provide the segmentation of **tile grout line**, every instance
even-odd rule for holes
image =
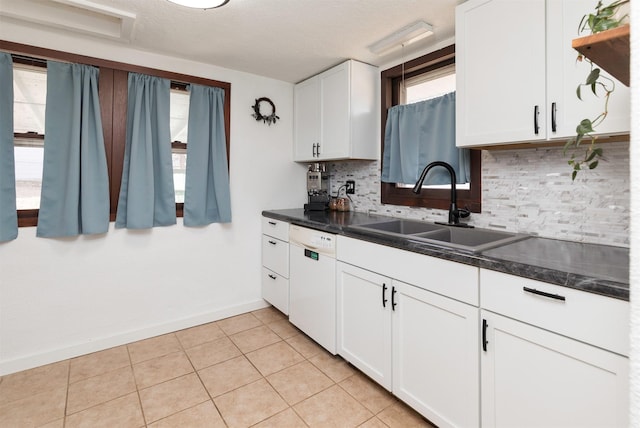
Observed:
[[[277,389],[269,380],[267,376],[264,376],[251,360],[247,356],[241,349],[242,354],[262,377],[262,378],[275,392],[287,406],[287,408],[273,415],[271,415],[250,426],[255,426],[269,419],[290,409],[308,428],[310,426],[299,413],[295,410],[294,405],[288,403],[288,402]],[[308,359],[289,344],[285,339],[272,329],[269,325],[257,317],[256,317],[266,327],[280,338],[280,341],[275,343],[284,342],[296,352],[302,356],[304,360],[294,365],[294,366],[303,362],[308,362],[313,365]],[[290,366],[270,374],[269,376],[283,371],[292,366]],[[271,344],[257,349],[261,349],[274,344]],[[278,320],[271,322],[274,323],[280,321]],[[286,320],[288,318],[282,318]]]
[[[136,388],[136,393],[138,400],[138,402],[143,419],[144,427],[148,427],[147,418],[145,414],[144,408],[142,404],[140,393],[140,390],[137,383],[135,376],[135,372],[133,368],[133,364],[130,351],[129,348],[129,344],[126,344],[127,355],[129,360],[129,365],[134,379],[134,383]]]
[[[63,414],[63,428],[65,428],[67,424],[67,412],[69,397],[69,392],[71,384],[70,382],[71,378],[71,358],[70,360],[69,358],[68,363],[67,382],[66,387],[65,402]]]
[[[227,428],[229,425],[222,414],[222,413],[215,403],[215,402],[209,391],[203,381],[198,370],[196,368],[184,345],[178,336],[176,334],[176,337],[184,354],[188,360],[192,368],[194,373],[197,377],[200,384],[204,389],[212,404],[220,416],[220,417]],[[225,336],[231,340],[223,329],[218,326]],[[195,405],[188,408],[189,409],[193,408],[202,404],[203,403],[199,403]],[[213,341],[204,342],[197,345],[196,346],[211,342],[216,340],[211,340]],[[217,325],[217,321],[214,321],[213,324]],[[187,410],[186,408],[181,411]]]

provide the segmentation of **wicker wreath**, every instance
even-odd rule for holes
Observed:
[[[255,100],[255,104],[252,106],[254,113],[251,115],[258,121],[262,121],[270,126],[272,123],[276,123],[277,120],[280,119],[276,114],[276,108],[274,103],[270,99],[265,97],[262,97]],[[261,103],[268,103],[271,107],[271,114],[265,116],[265,115],[261,114],[261,109],[260,107]]]

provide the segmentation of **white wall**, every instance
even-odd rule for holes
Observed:
[[[68,239],[44,239],[35,237],[35,228],[21,228],[17,240],[0,245],[0,375],[240,313],[264,306],[260,291],[260,214],[263,209],[301,207],[305,201],[305,166],[291,162],[293,118],[293,86],[289,83],[186,60],[133,50],[125,45],[27,27],[7,21],[0,24],[0,39],[230,82],[232,86],[231,117],[230,181],[233,222],[225,225],[216,224],[201,228],[184,228],[180,221],[177,226],[141,231],[111,230],[106,235]],[[269,127],[250,116],[255,99],[264,96],[272,98],[281,120]]]

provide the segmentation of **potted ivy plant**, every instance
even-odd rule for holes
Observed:
[[[600,160],[603,156],[603,150],[596,146],[595,128],[604,121],[608,113],[608,106],[610,95],[615,91],[615,81],[601,73],[601,69],[585,56],[579,54],[576,60],[588,63],[590,67],[590,71],[584,83],[580,83],[576,90],[577,97],[582,101],[582,89],[588,87],[595,96],[603,95],[603,111],[596,117],[592,119],[586,118],[581,121],[576,128],[576,135],[569,140],[564,147],[564,153],[572,149],[571,157],[568,163],[573,168],[572,181],[576,178],[578,172],[584,169],[593,169],[597,167]],[[594,13],[585,14],[580,22],[578,29],[579,33],[586,30],[594,34],[618,27],[627,21],[628,15],[620,13],[622,7],[631,0],[617,0],[605,6],[601,0],[596,5]],[[581,146],[584,141],[589,143],[587,147]]]

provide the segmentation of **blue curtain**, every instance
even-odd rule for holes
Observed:
[[[176,224],[176,218],[170,131],[170,81],[166,79],[129,72],[128,85],[127,129],[122,180],[115,226],[119,228],[141,229]]]
[[[95,67],[49,61],[47,65],[47,90],[45,116],[45,129],[43,181],[37,231],[37,237],[57,237],[106,233],[109,226],[109,184],[98,93],[98,82],[99,70]]]
[[[13,121],[13,62],[10,54],[0,52],[0,242],[16,239],[18,233],[16,203],[15,176],[14,154]]]
[[[455,145],[455,91],[443,96],[412,104],[395,106],[389,109],[386,125],[383,157],[382,182],[412,184],[416,182],[425,166],[434,161],[443,161],[448,163],[455,169],[458,183],[468,182],[470,178],[470,155],[468,149],[458,149]],[[435,168],[430,171],[424,184],[450,184],[449,172],[442,168]]]
[[[231,222],[231,215],[230,194],[224,119],[224,90],[216,88],[193,84],[190,90],[190,99],[188,129],[187,160],[185,190],[184,215],[184,226],[201,226],[216,222]]]

